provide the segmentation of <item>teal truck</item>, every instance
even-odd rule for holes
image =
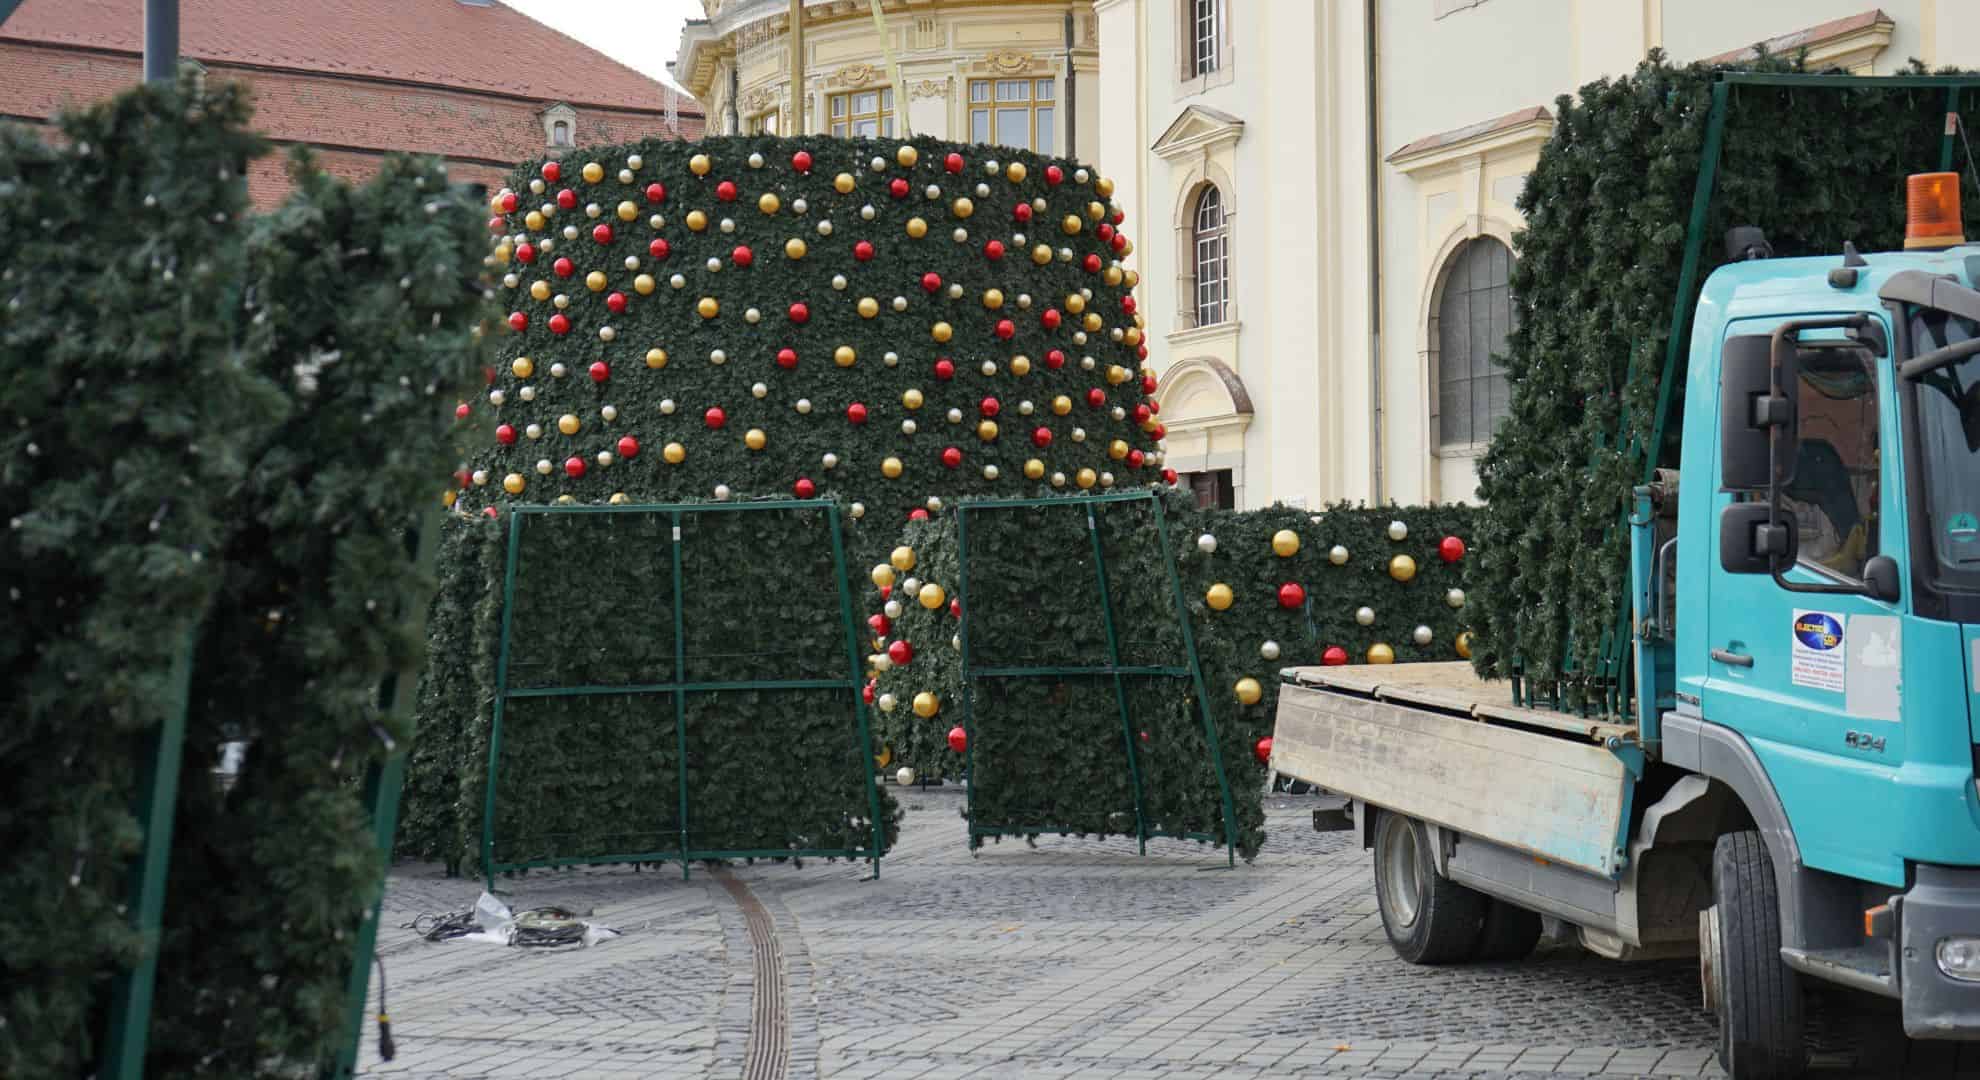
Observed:
[[[1802,980],[1823,980],[1897,1000],[1912,1038],[1980,1041],[1980,393],[1980,248],[1960,237],[1957,173],[1910,176],[1909,239],[1901,252],[1772,259],[1758,229],[1734,229],[1727,262],[1707,279],[1692,313],[1679,466],[1636,489],[1631,517],[1630,689],[1625,707],[1592,717],[1543,706],[1511,685],[1480,680],[1466,663],[1285,669],[1269,760],[1273,771],[1347,797],[1346,809],[1315,814],[1315,827],[1355,830],[1373,854],[1375,896],[1390,941],[1404,960],[1425,964],[1518,959],[1548,930],[1611,959],[1699,957],[1703,1002],[1721,1022],[1720,1060],[1735,1078],[1793,1076],[1804,1071]]]

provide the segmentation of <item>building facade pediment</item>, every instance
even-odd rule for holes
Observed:
[[[1215,109],[1198,105],[1186,107],[1153,144],[1150,151],[1163,159],[1173,161],[1198,153],[1234,144],[1243,136],[1244,121]]]

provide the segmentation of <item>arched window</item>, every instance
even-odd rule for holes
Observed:
[[[1206,185],[1197,198],[1192,229],[1192,241],[1194,276],[1195,325],[1205,326],[1224,322],[1227,315],[1228,284],[1228,261],[1227,222],[1222,194],[1215,185]]]
[[[551,142],[553,146],[566,147],[571,146],[571,134],[569,122],[558,120],[553,123]]]
[[[1506,341],[1516,322],[1509,280],[1512,258],[1509,249],[1496,238],[1485,236],[1468,241],[1450,256],[1429,336],[1437,387],[1437,439],[1441,449],[1486,443],[1509,408],[1510,390],[1506,374],[1493,357],[1504,352]]]

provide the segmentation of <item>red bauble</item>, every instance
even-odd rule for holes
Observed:
[[[1137,346],[1136,351],[1137,359],[1146,360],[1149,354],[1149,350],[1147,344],[1145,342]]]
[[[856,260],[862,262],[869,261],[875,256],[875,249],[872,243],[864,239],[855,244],[853,251]]]
[[[964,159],[959,153],[951,152],[945,157],[944,164],[946,171],[953,174],[961,172],[964,167]]]
[[[640,444],[634,436],[628,435],[620,438],[617,443],[617,453],[621,458],[630,460],[637,457],[640,450]]]
[[[1165,483],[1172,485],[1178,484],[1179,479],[1179,475],[1177,471],[1172,468],[1165,468],[1162,473]]]
[[[878,587],[878,594],[883,601],[889,598],[893,587],[889,585],[884,585]]]
[[[600,223],[593,228],[592,235],[595,242],[601,245],[610,245],[614,238],[614,232],[610,224]]]
[[[484,366],[484,376],[485,384],[489,385],[493,385],[495,381],[495,372],[493,366]]]
[[[884,636],[891,632],[891,620],[883,613],[875,613],[869,616],[868,623],[871,630],[878,636]]]
[[[1461,559],[1466,552],[1466,546],[1462,540],[1455,536],[1446,536],[1440,541],[1438,551],[1440,558],[1447,563],[1455,563]]]
[[[1268,762],[1274,745],[1273,737],[1265,736],[1257,740],[1254,747],[1254,755],[1261,764]]]
[[[656,259],[664,259],[670,254],[670,244],[665,238],[654,238],[649,245],[649,254]]]
[[[1082,264],[1085,270],[1090,273],[1098,273],[1101,269],[1103,264],[1099,255],[1089,253],[1084,259]]]
[[[520,263],[527,264],[533,264],[537,256],[537,250],[534,245],[526,242],[517,246],[515,250],[515,256]]]
[[[1015,335],[1015,326],[1011,320],[1004,319],[998,321],[994,329],[995,336],[1003,340],[1008,340]]]
[[[1045,178],[1048,184],[1052,186],[1057,186],[1063,182],[1064,176],[1063,170],[1058,165],[1052,165],[1047,167],[1045,174]]]
[[[912,661],[914,654],[913,646],[907,640],[895,640],[888,647],[887,652],[890,660],[897,665],[906,665]]]
[[[1106,399],[1105,393],[1100,388],[1096,387],[1088,390],[1086,397],[1088,403],[1090,407],[1097,408],[1104,406]]]
[[[1290,609],[1302,606],[1306,595],[1302,586],[1297,583],[1289,582],[1281,585],[1278,591],[1278,602],[1281,607]]]
[[[966,752],[968,744],[967,733],[962,726],[956,725],[947,733],[947,742],[950,749],[958,754]]]
[[[921,286],[925,292],[932,293],[937,292],[942,286],[942,280],[939,274],[931,271],[923,274],[921,278]]]
[[[1039,426],[1031,433],[1031,440],[1036,447],[1043,448],[1048,447],[1053,439],[1053,434],[1047,427]]]
[[[791,304],[788,311],[788,316],[791,322],[798,324],[803,324],[807,322],[810,316],[808,306],[801,302]]]
[[[606,305],[609,311],[615,314],[620,314],[626,311],[628,304],[628,298],[621,292],[614,291],[606,296]]]
[[[1112,225],[1106,223],[1102,223],[1095,229],[1095,234],[1100,240],[1105,241],[1110,239],[1114,234],[1114,229]]]
[[[1013,214],[1016,221],[1021,224],[1027,223],[1032,219],[1033,213],[1030,205],[1026,203],[1018,203],[1014,208]]]
[[[1135,298],[1131,295],[1122,296],[1121,303],[1121,307],[1124,313],[1131,315],[1137,310],[1137,304]]]
[[[1041,313],[1041,324],[1047,330],[1056,330],[1062,324],[1062,316],[1057,308],[1049,308]]]
[[[1153,395],[1158,384],[1156,376],[1152,373],[1145,373],[1142,378],[1141,384],[1144,395]]]
[[[1322,664],[1328,666],[1340,666],[1348,663],[1348,655],[1345,649],[1339,646],[1329,646],[1323,651]]]
[[[846,414],[849,421],[854,424],[862,424],[866,422],[868,414],[867,409],[862,403],[854,402],[847,407]]]
[[[1046,363],[1049,369],[1057,370],[1063,367],[1066,361],[1066,357],[1063,351],[1056,349],[1051,349],[1046,355]]]
[[[1150,419],[1152,414],[1149,406],[1145,403],[1138,403],[1135,407],[1133,411],[1134,420],[1136,424],[1140,424],[1144,423]]]
[[[1116,232],[1109,242],[1110,248],[1117,253],[1124,251],[1128,240],[1124,233]],[[1097,262],[1097,257],[1089,256],[1089,258]]]
[[[492,233],[500,234],[506,230],[506,221],[501,215],[494,215],[487,219],[487,224],[488,230]]]
[[[525,331],[529,324],[529,319],[526,313],[518,311],[510,314],[507,321],[512,330],[519,332]]]
[[[499,517],[499,513],[496,507],[492,506],[484,507],[483,515],[491,519],[495,519]]]
[[[816,492],[815,483],[808,478],[799,478],[795,483],[793,488],[795,495],[799,498],[812,498]]]
[[[548,322],[549,329],[555,334],[562,335],[568,333],[570,326],[570,319],[560,312],[551,316]]]
[[[800,173],[808,173],[813,166],[813,157],[808,151],[798,150],[792,156],[791,163],[794,170]]]
[[[578,201],[574,192],[569,189],[562,189],[555,195],[555,200],[559,207],[566,210],[575,209]]]
[[[1157,424],[1150,433],[1153,438],[1157,441],[1163,440],[1166,436],[1166,430],[1165,426],[1161,424]]]
[[[984,256],[991,261],[999,261],[1004,257],[1005,247],[1001,241],[991,240],[984,245]]]
[[[567,257],[559,257],[552,265],[553,272],[560,278],[570,278],[575,272],[575,264]]]
[[[794,349],[786,347],[779,350],[776,356],[776,361],[779,366],[788,369],[794,369],[798,361],[798,357]]]
[[[753,252],[747,245],[738,245],[732,250],[731,257],[734,266],[746,268],[753,264]]]
[[[711,407],[704,413],[704,421],[706,426],[711,429],[721,429],[726,423],[726,413],[721,407]]]
[[[949,608],[951,616],[959,619],[961,615],[961,607],[959,598],[951,598]]]
[[[903,178],[894,178],[889,185],[889,191],[892,196],[897,199],[905,198],[910,193],[910,186],[907,180]]]
[[[547,161],[541,167],[541,174],[546,182],[555,183],[560,179],[561,171],[559,163],[555,161]]]
[[[1111,216],[1112,222],[1117,226],[1124,222],[1125,215],[1124,210],[1119,209],[1115,209]]]
[[[506,423],[498,426],[495,433],[497,441],[502,445],[513,445],[517,437],[516,429],[511,425]]]
[[[724,202],[732,202],[736,200],[738,193],[737,187],[733,181],[724,180],[717,185],[716,192],[718,199]]]
[[[876,685],[873,680],[869,680],[867,684],[863,687],[862,694],[864,703],[869,704],[873,704],[875,700]]]
[[[1144,452],[1138,449],[1130,450],[1126,460],[1131,468],[1140,468],[1144,464],[1145,458]]]
[[[944,381],[952,380],[955,373],[954,362],[947,358],[940,358],[935,363],[933,369],[935,377]]]
[[[471,415],[471,408],[467,403],[462,402],[457,404],[455,412],[457,419],[465,419]]]
[[[464,489],[468,487],[471,481],[471,476],[466,468],[460,468],[454,475],[457,487]]]
[[[518,194],[509,190],[502,195],[502,208],[505,213],[514,213],[519,209],[520,201]]]
[[[961,465],[963,456],[959,448],[951,446],[944,449],[941,453],[940,458],[943,465],[952,469],[957,468]]]
[[[910,521],[925,521],[929,519],[929,514],[927,510],[923,508],[916,508],[910,511],[909,518]]]
[[[1160,413],[1160,402],[1151,400],[1147,403],[1151,413],[1158,414]]]
[[[1000,412],[1000,402],[994,397],[985,397],[979,404],[979,410],[982,417],[995,418]]]
[[[645,190],[645,197],[648,203],[655,204],[665,201],[666,196],[666,189],[664,184],[656,182],[648,185]]]
[[[567,475],[572,478],[581,478],[586,473],[586,463],[582,457],[574,455],[566,459],[563,466]]]

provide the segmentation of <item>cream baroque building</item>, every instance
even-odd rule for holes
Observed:
[[[1068,157],[1092,159],[1098,148],[1097,22],[1090,2],[1074,0],[885,0],[885,37],[898,64],[901,86],[894,85],[869,0],[803,0],[803,125],[806,132],[851,135],[919,135],[1019,147]],[[671,70],[704,108],[710,133],[793,133],[790,0],[701,0],[707,18],[687,23]]]
[[[1101,50],[1097,164],[1115,179],[1135,238],[1171,466],[1187,476],[1201,499],[1243,507],[1353,500],[1407,503],[1472,500],[1477,458],[1508,401],[1505,379],[1492,359],[1511,327],[1511,238],[1522,222],[1515,202],[1553,126],[1553,101],[1592,79],[1626,73],[1653,47],[1679,61],[1738,57],[1756,43],[1864,74],[1893,74],[1911,60],[1980,69],[1980,0],[1895,0],[1870,9],[1860,0],[1095,0]]]

